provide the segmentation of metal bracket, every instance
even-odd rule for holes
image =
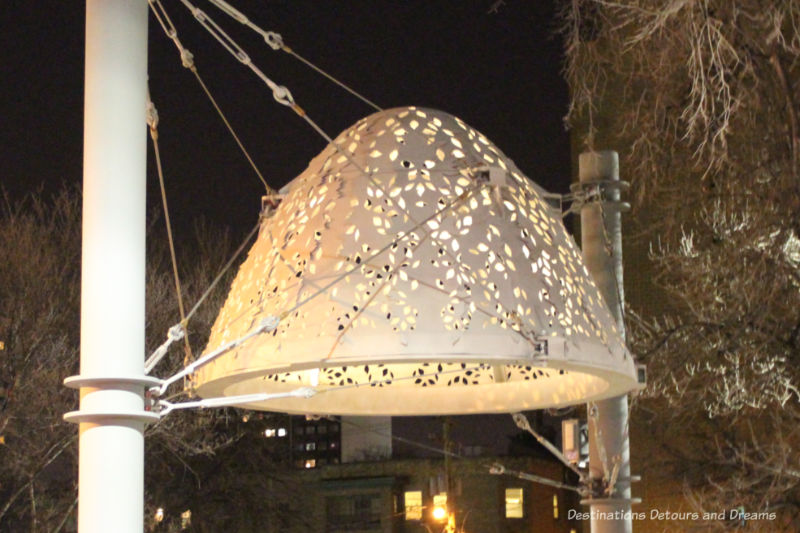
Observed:
[[[265,218],[272,214],[279,205],[286,195],[279,193],[274,194],[266,195],[262,196],[261,203],[261,218]]]
[[[573,200],[568,212],[578,212],[584,205],[594,203],[600,203],[604,209],[613,210],[621,212],[625,212],[629,211],[631,207],[629,203],[619,200],[620,193],[628,190],[631,186],[628,182],[616,180],[601,180],[603,179],[573,183],[570,187],[571,195]]]
[[[481,166],[469,168],[466,170],[470,176],[477,181],[488,184],[495,187],[500,186],[505,186],[506,184],[507,171],[503,170],[502,168],[485,165]]]
[[[549,355],[549,342],[546,338],[544,339],[536,339],[533,341],[534,349],[537,353],[539,355],[546,357]]]
[[[141,387],[146,398],[145,389],[157,386],[161,383],[160,379],[147,376],[78,376],[67,377],[64,381],[65,386],[75,389],[90,388],[111,392],[118,391],[124,392],[135,387]],[[146,401],[144,409],[140,411],[136,410],[84,410],[72,411],[62,415],[65,421],[73,423],[93,422],[97,423],[112,420],[127,420],[147,423],[156,422],[160,418],[158,414],[149,410]]]

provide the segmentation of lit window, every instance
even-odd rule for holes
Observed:
[[[559,511],[558,496],[554,494],[553,499],[553,515],[554,519],[558,519],[559,517]]]
[[[271,438],[276,436],[276,430],[273,428],[267,428],[264,433],[266,438]]]
[[[285,437],[287,434],[287,430],[284,428],[278,428],[277,432],[277,436],[280,437]]]
[[[315,468],[316,466],[316,460],[314,459],[309,459],[305,461],[304,466],[304,467],[308,469]]]
[[[422,491],[407,491],[404,495],[405,516],[406,520],[422,520]]]
[[[316,449],[316,444],[313,442],[309,442],[305,444],[305,449],[308,451],[312,451]]]
[[[523,518],[523,488],[507,488],[505,491],[505,514],[506,518]]]

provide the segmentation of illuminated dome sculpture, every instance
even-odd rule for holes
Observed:
[[[544,202],[544,191],[524,176],[489,140],[457,118],[439,111],[409,107],[379,112],[357,122],[320,153],[304,172],[282,190],[285,196],[274,212],[263,220],[259,235],[233,283],[230,294],[213,327],[206,353],[248,334],[268,317],[281,317],[276,330],[254,336],[198,370],[194,377],[197,393],[203,397],[232,396],[263,392],[278,393],[310,386],[319,392],[311,398],[285,398],[246,404],[247,408],[314,414],[415,415],[506,412],[568,405],[622,394],[636,387],[635,365],[581,259],[580,253],[561,221],[561,213]]]

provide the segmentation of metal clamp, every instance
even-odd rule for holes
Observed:
[[[147,376],[78,376],[67,377],[64,381],[65,386],[75,389],[86,388],[93,388],[111,392],[120,391],[140,386],[143,390],[160,384],[161,380]],[[62,415],[65,421],[75,423],[93,422],[95,423],[122,420],[150,423],[158,421],[160,417],[157,413],[150,411],[146,407],[141,410],[84,410],[72,411]]]
[[[619,200],[619,193],[629,190],[630,186],[629,182],[616,180],[591,180],[572,184],[570,187],[574,200],[573,204],[570,209],[573,212],[577,211],[584,205],[592,203],[600,203],[604,209],[613,210],[621,212],[629,211],[631,207],[629,203]]]

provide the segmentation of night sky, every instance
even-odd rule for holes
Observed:
[[[236,0],[231,2],[265,30],[279,32],[289,47],[385,108],[410,105],[438,108],[457,115],[491,139],[532,179],[550,190],[566,190],[569,180],[569,144],[562,118],[566,111],[567,89],[561,77],[561,40],[555,35],[555,13],[551,2],[508,0],[495,6],[495,0],[455,1],[384,1]],[[48,194],[64,185],[81,183],[84,2],[44,0],[34,2],[10,1],[0,13],[1,76],[0,85],[2,166],[0,183],[12,201],[40,188]],[[182,67],[176,50],[152,17],[150,23],[150,90],[160,116],[160,141],[170,203],[178,237],[199,216],[242,233],[255,223],[263,188],[189,71]],[[193,52],[198,69],[272,187],[278,188],[299,174],[324,146],[324,140],[289,109],[275,103],[269,90],[252,72],[235,60],[199,26],[178,0],[162,0],[185,46]],[[289,88],[300,106],[332,137],[373,110],[285,53],[271,50],[258,35],[230,19],[205,0],[194,1],[230,33],[268,76]],[[150,153],[149,178],[150,209],[158,209],[157,183]]]
[[[570,180],[569,140],[562,121],[567,105],[567,88],[561,76],[562,54],[552,2],[524,0],[420,1],[229,0],[264,29],[280,33],[289,47],[384,108],[413,105],[436,108],[455,114],[486,135],[531,178],[549,190],[565,192]],[[82,167],[84,4],[75,0],[10,1],[0,11],[0,121],[1,187],[12,203],[37,190],[51,195],[66,184],[80,186]],[[160,116],[159,133],[172,219],[178,241],[189,231],[194,220],[203,217],[215,225],[230,227],[237,239],[255,224],[264,190],[190,72],[182,67],[175,47],[150,16],[150,91]],[[185,46],[194,53],[197,68],[272,187],[278,188],[298,175],[324,147],[324,140],[289,109],[275,103],[269,90],[250,70],[238,63],[200,27],[177,0],[163,0]],[[297,103],[332,137],[374,110],[286,54],[270,49],[259,36],[233,21],[203,0],[194,2],[222,24],[269,77],[291,89]],[[504,447],[513,428],[510,417],[480,418],[485,445]],[[435,420],[417,421],[397,419],[397,430],[428,442],[425,433],[439,432],[441,424]],[[149,210],[159,210],[158,184],[150,147],[148,178]],[[465,425],[464,440],[475,440],[474,421]],[[460,440],[458,423],[453,436]],[[143,114],[142,135],[146,134]]]

